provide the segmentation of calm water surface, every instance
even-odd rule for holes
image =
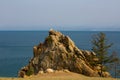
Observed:
[[[47,31],[0,31],[0,76],[5,77],[16,77],[19,70],[19,69],[27,64],[30,58],[32,58],[33,52],[33,46],[34,46],[40,43],[41,42],[43,42],[46,37],[47,37],[48,33]],[[92,35],[97,33],[99,32],[92,31],[94,32],[90,31],[62,31],[62,33],[69,36],[75,43],[79,48],[84,50],[88,49],[86,50],[91,50],[91,39]],[[119,52],[120,50],[120,32],[116,32],[112,31],[114,32],[103,32],[106,33],[107,39],[111,42],[115,44],[112,46],[110,51],[115,51]]]

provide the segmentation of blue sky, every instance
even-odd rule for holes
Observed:
[[[59,30],[94,30],[92,31],[101,30],[120,30],[120,0],[0,0],[0,30],[48,30],[51,28],[53,28]]]

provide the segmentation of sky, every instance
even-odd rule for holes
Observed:
[[[0,0],[0,30],[48,30],[52,28],[54,29],[61,30],[88,30],[92,31],[101,30],[111,30],[120,31],[120,0]]]

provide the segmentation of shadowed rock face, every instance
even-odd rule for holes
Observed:
[[[52,30],[49,31],[49,36],[46,38],[44,42],[39,44],[38,46],[34,46],[33,50],[33,54],[34,56],[30,61],[28,65],[20,70],[19,72],[19,76],[22,77],[24,76],[22,75],[27,75],[36,74],[40,71],[45,71],[49,68],[53,69],[54,70],[59,70],[68,69],[70,71],[82,74],[89,76],[99,76],[99,70],[100,69],[94,68],[99,66],[94,66],[94,67],[90,64],[90,60],[91,61],[95,62],[93,61],[97,60],[92,57],[97,55],[93,52],[81,50],[77,48],[72,40],[67,36],[66,36],[59,32]]]

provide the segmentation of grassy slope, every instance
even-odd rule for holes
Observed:
[[[0,78],[0,80],[117,80],[112,78],[107,78],[93,77],[89,77],[82,75],[74,73],[68,72],[70,73],[60,72],[56,72],[58,73],[54,73],[40,74],[36,75],[38,76],[34,76],[23,78]]]

